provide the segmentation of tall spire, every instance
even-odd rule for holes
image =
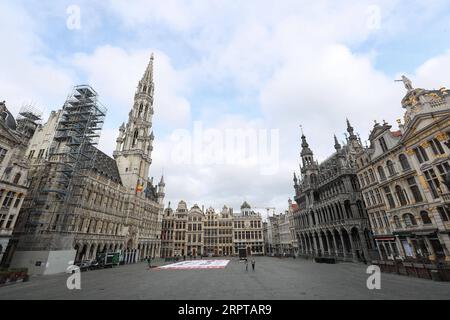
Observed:
[[[334,136],[334,141],[335,145],[334,146],[336,150],[340,150],[341,148],[341,147],[340,143],[339,143],[337,138],[335,134]]]
[[[143,76],[139,82],[135,93],[133,106],[129,113],[127,125],[121,127],[119,137],[117,140],[116,150],[113,154],[118,164],[123,184],[132,189],[136,188],[136,185],[144,185],[144,189],[149,182],[151,184],[148,178],[150,165],[152,161],[151,156],[154,137],[152,131],[153,103],[154,86],[153,79],[153,66],[154,56],[152,54]]]
[[[154,85],[153,80],[153,70],[154,54],[152,53],[148,64],[144,74],[142,78],[139,83],[138,88],[137,94],[147,94],[151,96],[153,96]]]
[[[310,148],[309,149],[309,144],[307,142],[306,138],[304,134],[302,134],[301,138],[302,142],[301,147],[302,145],[302,155],[308,154],[312,154],[312,152]]]
[[[153,67],[154,55],[152,52],[147,68],[143,77],[143,80],[147,81],[148,83],[153,82]]]
[[[347,131],[349,134],[349,139],[357,139],[356,135],[354,133],[354,129],[351,125],[349,119],[348,121],[348,117],[346,120],[347,124]]]

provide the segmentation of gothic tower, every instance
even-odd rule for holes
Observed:
[[[141,191],[147,189],[149,170],[152,161],[151,154],[153,148],[152,144],[154,139],[153,133],[151,130],[152,126],[153,106],[154,89],[153,74],[153,64],[154,56],[152,54],[146,70],[142,78],[139,82],[134,98],[134,102],[132,110],[130,111],[127,124],[122,124],[119,130],[119,136],[116,141],[117,142],[116,149],[113,154],[118,166],[122,182],[129,190]]]
[[[302,163],[301,168],[301,173],[305,176],[309,175],[312,173],[317,173],[317,164],[315,160],[314,161],[314,156],[312,151],[309,147],[309,145],[304,134],[302,134],[301,139],[302,140],[301,147],[302,147],[301,154],[301,159]]]

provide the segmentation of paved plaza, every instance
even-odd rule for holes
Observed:
[[[68,290],[66,286],[67,274],[34,277],[28,282],[0,288],[0,299],[168,299],[172,300],[221,299],[239,300],[280,299],[450,299],[450,283],[432,281],[390,274],[382,274],[380,290],[368,290],[366,286],[367,275],[365,265],[348,263],[341,263],[336,265],[316,264],[310,260],[298,259],[284,259],[265,257],[257,257],[256,262],[256,270],[252,271],[249,264],[249,271],[245,271],[245,264],[233,257],[224,269],[182,270],[149,269],[145,263],[115,267],[117,268],[82,272],[81,290]]]

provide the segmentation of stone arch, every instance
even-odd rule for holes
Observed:
[[[327,242],[326,236],[323,230],[322,229],[319,233],[321,242],[322,244],[323,250],[323,254],[325,255],[329,253],[329,250]]]
[[[336,249],[334,245],[333,236],[330,230],[327,229],[325,233],[326,235],[327,241],[328,239],[329,248],[328,250],[330,255],[335,255]]]
[[[340,234],[342,239],[343,249],[344,254],[351,254],[351,252],[352,248],[349,234],[345,228],[342,228]]]
[[[340,234],[338,230],[334,229],[333,229],[332,233],[333,239],[336,244],[336,248],[335,249],[337,252],[338,256],[342,256],[343,258],[344,250],[343,245],[342,243]]]

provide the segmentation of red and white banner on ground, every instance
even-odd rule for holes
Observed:
[[[158,267],[158,269],[180,270],[187,269],[222,269],[226,267],[230,260],[192,260],[188,261],[184,261],[176,263]]]

